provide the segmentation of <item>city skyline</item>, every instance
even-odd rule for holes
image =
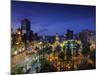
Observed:
[[[11,8],[11,34],[11,74],[15,75],[18,74],[27,74],[51,72],[73,71],[80,70],[89,70],[96,69],[96,6],[77,5],[65,4],[45,3],[40,2],[36,2],[12,1]]]
[[[67,31],[65,30],[70,29],[72,30],[76,33],[77,33],[85,29],[94,30],[94,31],[96,30],[95,19],[96,19],[95,16],[95,6],[88,6],[72,5],[62,4],[58,5],[58,4],[45,3],[29,2],[13,1],[12,2],[12,15],[11,24],[13,25],[11,25],[15,32],[15,29],[21,26],[21,20],[23,20],[25,18],[29,19],[31,22],[31,31],[32,29],[35,33],[36,32],[41,35],[55,35],[55,33],[57,33],[61,35],[62,35]]]

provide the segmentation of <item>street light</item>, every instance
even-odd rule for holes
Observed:
[[[18,32],[19,36],[21,33],[19,30]]]

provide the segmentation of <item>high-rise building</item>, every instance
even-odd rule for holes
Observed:
[[[31,24],[29,20],[27,19],[23,19],[21,22],[21,30],[23,35],[23,39],[26,41],[29,40],[31,28]]]
[[[68,29],[66,34],[66,38],[69,40],[73,39],[73,31]]]
[[[27,19],[25,19],[21,21],[21,29],[27,31],[25,32],[30,31],[31,28],[31,24],[29,20]]]
[[[96,42],[96,36],[95,31],[87,30],[83,30],[83,31],[79,33],[79,38],[83,43],[87,43],[87,42],[91,43],[92,42]]]

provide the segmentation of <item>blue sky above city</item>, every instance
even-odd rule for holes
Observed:
[[[11,9],[12,7],[11,13],[12,11],[11,16],[11,24],[13,25],[11,25],[14,31],[19,27],[21,26],[21,20],[23,20],[25,18],[29,19],[31,22],[31,30],[33,30],[33,31],[38,33],[40,35],[55,35],[57,33],[60,35],[64,35],[67,29],[70,29],[74,31],[74,33],[77,33],[85,29],[94,30],[96,30],[96,19],[95,15],[96,17],[95,8],[96,10],[95,6],[86,6],[76,5],[60,4],[44,3],[32,2],[16,1],[12,1],[12,4]]]

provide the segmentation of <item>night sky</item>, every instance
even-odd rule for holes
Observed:
[[[95,10],[95,6],[87,6],[75,5],[59,4],[42,3],[30,2],[13,1],[12,0],[12,4],[11,9],[12,7],[11,13],[12,11],[11,16],[11,24],[13,25],[11,25],[14,31],[17,30],[15,29],[21,26],[21,20],[23,20],[25,18],[29,19],[31,22],[31,29],[35,32],[36,32],[41,35],[55,35],[57,33],[60,35],[64,35],[67,29],[75,30],[74,31],[74,33],[77,33],[85,29],[94,30],[96,29],[96,19],[95,21],[96,17],[95,17],[96,15]]]

